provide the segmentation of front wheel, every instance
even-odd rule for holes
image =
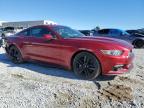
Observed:
[[[76,75],[83,79],[90,80],[92,80],[99,76],[101,72],[100,65],[99,61],[98,60],[93,54],[86,52],[82,52],[78,54],[77,54],[74,59],[73,62],[73,70]]]
[[[142,40],[138,40],[134,42],[134,47],[136,48],[140,48],[144,47],[144,41]]]
[[[22,63],[23,61],[23,59],[21,53],[17,47],[13,46],[11,48],[10,46],[10,50],[9,48],[8,54],[13,63],[18,64]]]

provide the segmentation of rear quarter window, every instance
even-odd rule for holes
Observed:
[[[29,36],[30,34],[30,30],[25,30],[17,34],[19,36]]]

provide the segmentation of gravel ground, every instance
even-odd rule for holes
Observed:
[[[67,71],[63,69],[51,67],[52,66],[45,66],[41,64],[28,62],[28,63],[17,65],[13,64],[6,56],[3,50],[4,49],[0,49],[0,108],[54,108],[58,107],[75,108],[144,108],[144,53],[144,49],[135,49],[134,52],[136,56],[134,62],[134,69],[129,73],[114,77],[100,77],[95,81],[91,81],[81,80],[76,77],[73,72]]]

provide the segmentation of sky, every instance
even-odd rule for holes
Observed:
[[[131,29],[135,29],[144,28],[144,0],[0,0],[0,21],[19,21],[48,20],[46,19],[56,22],[61,25],[66,25],[71,27],[75,29],[92,29],[97,26],[101,28],[110,28]]]

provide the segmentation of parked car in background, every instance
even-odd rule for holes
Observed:
[[[0,28],[0,37],[2,33],[2,28]]]
[[[91,34],[91,30],[78,30],[86,36],[90,36]]]
[[[4,37],[8,36],[13,35],[15,34],[14,27],[5,27],[7,28],[3,28],[1,36]]]
[[[2,45],[2,39],[1,35],[2,33],[2,29],[0,29],[0,48]]]
[[[11,27],[6,27],[2,29],[2,31],[1,36],[4,37],[10,36],[16,34],[16,33],[21,31],[22,29],[23,31],[23,28],[19,28]]]
[[[117,39],[108,38],[102,37],[96,37],[88,36],[90,37],[85,36],[81,33],[80,32],[65,26],[53,25],[43,25],[41,26],[35,26],[22,31],[14,36],[10,37],[7,38],[7,44],[5,49],[11,60],[15,63],[21,63],[28,60],[36,60],[60,65],[66,68],[67,69],[72,69],[75,73],[77,75],[82,78],[87,79],[94,79],[98,76],[102,74],[103,75],[116,75],[124,73],[128,71],[133,67],[132,63],[134,56],[132,51],[133,47],[132,45],[125,41],[124,41]]]
[[[125,31],[132,35],[144,36],[144,31],[140,30],[127,30]]]
[[[13,35],[21,31],[22,30],[24,29],[20,27],[19,28],[11,27],[6,27],[1,29],[0,37],[1,41],[0,40],[1,46],[5,47],[3,46],[5,46],[5,41],[6,37],[12,36]]]
[[[94,36],[101,36],[113,38],[121,39],[131,43],[133,45],[134,45],[135,48],[143,48],[144,46],[144,36],[142,35],[133,34],[129,34],[128,32],[118,29],[103,29],[99,30],[95,32],[94,31]]]

